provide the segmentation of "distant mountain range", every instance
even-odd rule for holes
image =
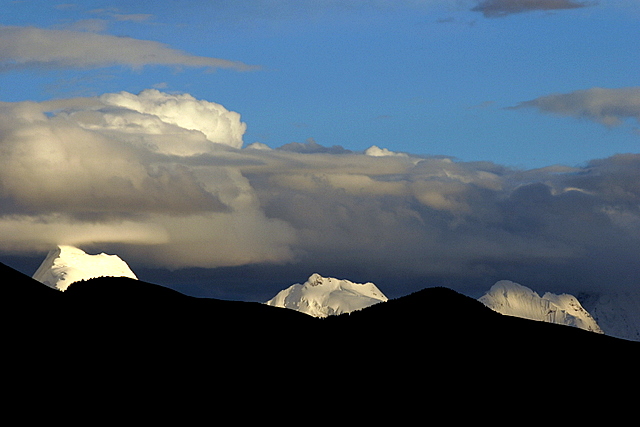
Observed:
[[[316,331],[339,324],[352,331],[344,337],[351,339],[360,334],[364,336],[382,333],[377,327],[358,330],[366,322],[371,322],[385,331],[404,325],[394,335],[397,339],[411,330],[426,336],[433,334],[443,338],[450,333],[454,336],[465,336],[474,341],[495,342],[499,347],[527,343],[528,337],[540,339],[550,330],[549,343],[558,337],[587,346],[604,344],[623,347],[635,343],[560,325],[549,324],[500,314],[476,300],[445,288],[428,288],[410,295],[340,315],[317,318],[293,310],[270,306],[266,304],[191,297],[164,287],[126,277],[102,277],[79,281],[70,285],[65,292],[59,292],[0,263],[0,273],[5,279],[5,301],[12,301],[12,308],[21,307],[21,316],[38,322],[49,317],[83,319],[81,327],[100,325],[98,330],[125,327],[130,330],[122,336],[131,336],[133,331],[142,321],[152,335],[157,325],[169,328],[161,332],[168,335],[174,329],[182,329],[181,333],[193,330],[197,334],[210,330],[220,337],[231,331],[235,334],[250,336],[258,330],[278,342],[284,337],[276,338],[273,333],[285,331],[291,332],[293,326],[309,327]],[[498,338],[496,332],[517,331],[523,329],[498,345],[505,336]],[[330,281],[315,275],[311,277],[324,282]],[[30,306],[38,309],[27,310]]]
[[[498,282],[478,300],[484,305],[502,314],[533,320],[564,325],[635,341],[640,341],[640,294],[625,293],[611,294],[581,294],[579,299],[573,295],[545,293],[542,297],[532,290],[514,282],[504,280]],[[264,304],[272,306],[287,308],[316,317],[324,317],[349,313],[389,300],[373,283],[355,283],[345,279],[330,278],[314,273],[305,283],[290,285]],[[73,282],[106,276],[138,279],[126,262],[117,256],[104,254],[90,255],[78,248],[70,246],[59,246],[51,250],[33,276],[36,280],[56,289],[65,290]]]

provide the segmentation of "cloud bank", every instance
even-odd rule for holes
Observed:
[[[489,18],[502,17],[514,14],[541,10],[546,11],[573,9],[591,6],[596,3],[568,0],[481,0],[476,7],[470,10],[478,12],[482,12],[485,17]]]
[[[241,71],[255,69],[255,67],[236,61],[193,55],[170,47],[159,42],[80,31],[44,29],[34,27],[0,26],[0,71],[9,71],[35,68],[42,69],[81,68],[98,68],[116,65],[127,66],[136,69],[148,65],[160,65],[233,69]]]
[[[521,103],[510,109],[535,108],[545,113],[588,119],[609,126],[617,126],[627,119],[633,119],[640,124],[640,87],[631,87],[611,89],[598,87],[561,94],[552,94]]]
[[[152,89],[136,95],[126,93],[108,94],[95,98],[80,98],[39,103],[25,102],[0,104],[0,228],[3,236],[2,249],[24,250],[41,248],[66,241],[70,244],[86,244],[92,242],[133,242],[152,245],[159,255],[150,257],[168,265],[227,265],[276,260],[289,256],[286,244],[292,239],[288,225],[265,217],[248,182],[237,169],[197,159],[242,146],[244,127],[239,115],[217,104],[198,100],[188,95],[169,95]]]
[[[597,282],[637,285],[640,241],[640,154],[626,154],[595,160],[582,167],[555,166],[536,170],[516,170],[488,162],[459,162],[443,157],[428,157],[394,153],[376,146],[359,153],[336,147],[324,147],[313,140],[273,149],[258,143],[242,148],[243,125],[239,116],[216,103],[149,90],[136,95],[125,92],[90,98],[0,104],[0,252],[47,251],[53,244],[91,245],[118,244],[119,252],[127,261],[166,267],[215,267],[269,264],[310,265],[324,267],[327,274],[351,268],[371,277],[449,277],[476,280],[490,276],[522,281],[521,274],[544,283],[569,282],[584,287]]]

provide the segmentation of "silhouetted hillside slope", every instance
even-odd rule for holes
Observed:
[[[374,347],[387,348],[394,352],[396,348],[408,352],[419,352],[441,362],[468,361],[472,356],[477,361],[492,361],[509,355],[535,363],[542,363],[550,358],[575,359],[581,363],[585,360],[603,360],[614,355],[625,358],[630,354],[639,355],[640,348],[638,344],[567,326],[546,323],[502,315],[488,308],[478,301],[446,288],[427,288],[410,295],[372,306],[358,312],[327,319],[327,323],[335,330],[353,330],[352,336],[360,341],[359,347],[371,352]],[[385,344],[376,343],[382,335]],[[518,362],[509,359],[509,364]]]
[[[0,277],[2,289],[3,300],[6,305],[10,302],[22,304],[30,304],[37,301],[51,301],[58,299],[62,296],[60,292],[44,285],[28,276],[0,262]]]

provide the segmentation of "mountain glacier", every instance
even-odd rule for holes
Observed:
[[[63,291],[74,282],[104,276],[138,278],[125,262],[116,255],[109,255],[102,253],[95,255],[91,255],[76,247],[60,245],[50,251],[32,277],[36,280],[48,286]]]
[[[593,293],[582,293],[577,295],[584,306],[592,315],[598,323],[606,335],[612,336],[629,340],[640,341],[640,292],[629,290],[614,291]]]
[[[273,306],[287,308],[299,311],[315,317],[324,317],[346,313],[362,309],[381,302],[385,302],[389,299],[371,282],[361,284],[334,278],[326,278],[314,272],[304,284],[295,284],[281,291],[273,298],[264,304]]]
[[[478,300],[486,306],[502,314],[551,323],[567,325],[594,332],[603,333],[603,331],[589,312],[585,310],[576,297],[568,294],[562,294],[558,295],[547,292],[541,297],[535,292],[529,288],[508,280],[502,280],[493,285],[489,291]]]

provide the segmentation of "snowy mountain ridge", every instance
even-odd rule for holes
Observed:
[[[548,292],[541,296],[529,288],[514,282],[506,280],[502,280],[494,284],[487,293],[478,299],[482,303],[493,310],[503,314],[544,322],[567,325],[598,333],[604,333],[596,321],[587,310],[583,308],[577,298],[572,295],[566,294],[557,295]]]
[[[326,278],[314,272],[304,284],[295,284],[281,291],[273,298],[265,303],[272,306],[293,309],[317,317],[324,317],[356,311],[381,302],[385,302],[389,299],[371,282],[361,284],[334,278]]]
[[[76,247],[64,245],[59,245],[48,253],[45,259],[34,274],[32,278],[50,287],[63,291],[74,282],[104,276],[138,278],[125,262],[116,255],[110,255],[103,253],[91,255]]]
[[[506,280],[498,282],[478,300],[493,310],[503,314],[540,321],[567,325],[628,340],[640,341],[640,292],[625,291],[602,293],[580,293],[577,297],[567,294],[558,295],[547,292],[542,296],[525,286]],[[281,291],[264,304],[297,310],[315,317],[325,317],[359,310],[389,299],[372,283],[355,283],[348,280],[324,277],[314,272],[304,284],[295,284]],[[73,246],[60,245],[51,250],[32,277],[47,286],[63,291],[73,282],[107,276],[137,278],[126,262],[116,255],[99,254],[91,255]]]

